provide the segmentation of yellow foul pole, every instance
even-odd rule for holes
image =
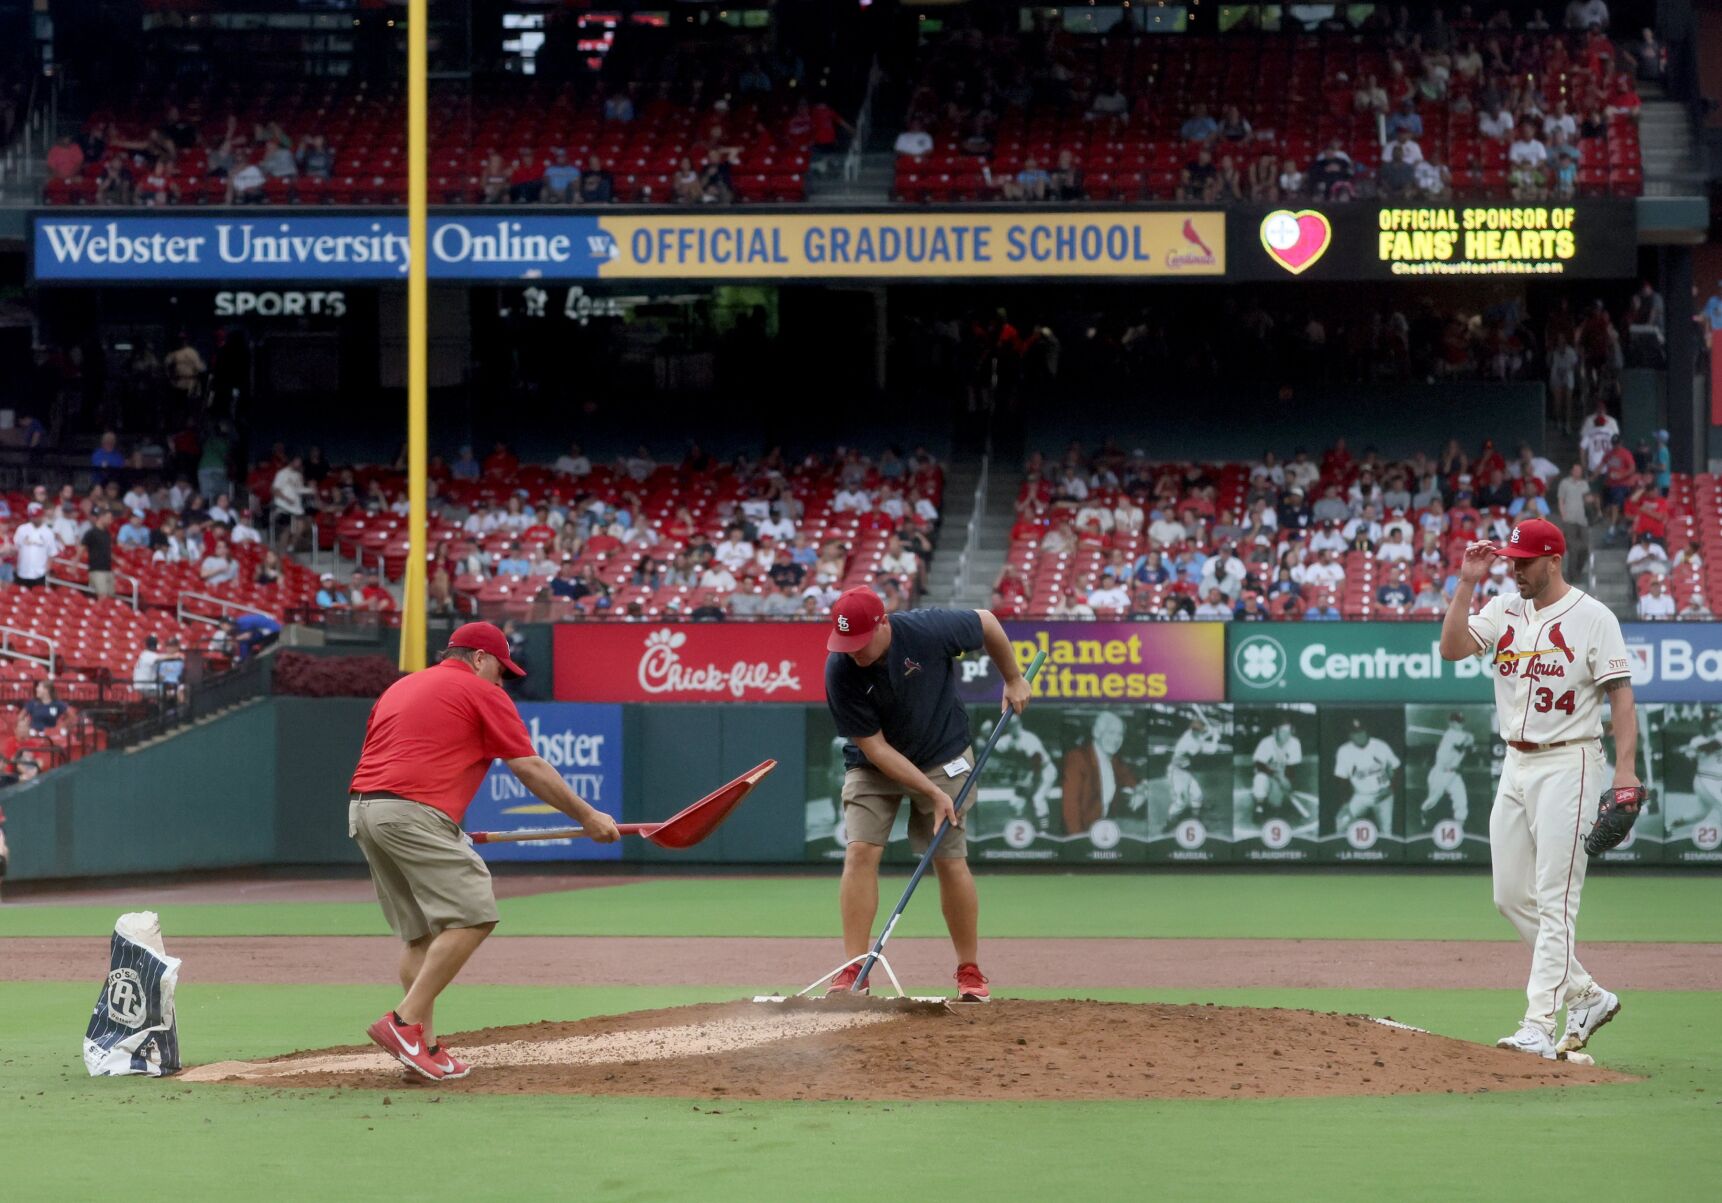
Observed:
[[[408,423],[407,456],[410,541],[403,588],[399,666],[402,671],[415,671],[426,666],[427,558],[427,397],[428,393],[427,268],[427,0],[409,0],[407,13],[408,137],[408,206],[410,261],[408,280]]]

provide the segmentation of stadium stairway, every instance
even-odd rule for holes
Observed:
[[[1636,621],[1638,617],[1636,601],[1637,595],[1627,568],[1627,552],[1629,545],[1623,540],[1612,545],[1605,545],[1601,540],[1604,527],[1593,528],[1591,567],[1592,581],[1588,588],[1597,599],[1605,604],[1623,621]]]
[[[842,172],[842,159],[834,159],[834,169],[829,172],[817,171],[810,173],[807,182],[807,198],[811,203],[839,205],[881,204],[889,202],[895,178],[895,156],[890,150],[863,152],[858,174],[854,180],[846,179]]]
[[[994,584],[1005,564],[1011,528],[1015,520],[1014,503],[1022,484],[1021,469],[996,456],[990,462],[987,487],[971,544],[967,530],[974,513],[975,494],[979,473],[978,463],[954,463],[948,471],[946,489],[947,507],[940,544],[929,567],[928,594],[931,604],[971,608],[987,607]],[[960,562],[966,548],[971,558],[967,589],[960,588]]]
[[[1698,159],[1691,121],[1687,109],[1682,103],[1665,98],[1659,85],[1641,85],[1643,100],[1640,118],[1640,131],[1646,196],[1699,196],[1705,194],[1706,180]]]

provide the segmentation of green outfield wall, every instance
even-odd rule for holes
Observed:
[[[978,863],[1141,868],[1169,864],[1486,865],[1488,816],[1504,753],[1483,662],[1440,661],[1434,623],[1154,624],[1010,623],[1013,641],[1025,652],[1050,647],[1061,659],[1061,692],[1039,694],[978,781],[968,825],[972,857]],[[676,854],[630,839],[619,851],[576,842],[487,846],[491,859],[552,864],[579,858],[697,865],[833,864],[842,859],[842,749],[821,696],[822,653],[801,647],[800,629],[691,623],[686,641],[673,642],[650,627],[530,630],[541,660],[573,660],[572,675],[607,655],[628,672],[586,673],[585,701],[520,700],[538,749],[589,799],[630,822],[663,819],[723,782],[769,758],[778,768],[712,838]],[[346,836],[346,787],[356,763],[371,701],[271,696],[143,748],[102,752],[10,789],[2,795],[14,881],[276,865],[357,866],[362,860]],[[1639,704],[1639,771],[1652,802],[1628,842],[1605,858],[1616,865],[1722,868],[1722,807],[1704,776],[1722,750],[1722,624],[1629,624],[1625,629]],[[561,821],[497,765],[473,802],[468,829],[547,826]],[[968,700],[974,745],[983,742],[995,714],[996,685],[982,663],[962,666],[961,693]],[[900,817],[886,856],[895,863],[912,860]],[[556,662],[542,679],[570,678],[570,664]],[[602,752],[581,760],[570,751],[587,744]]]

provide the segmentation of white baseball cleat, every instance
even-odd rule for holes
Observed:
[[[1619,1013],[1621,1006],[1619,997],[1594,983],[1591,991],[1583,997],[1568,1004],[1565,1032],[1557,1047],[1558,1052],[1564,1053],[1582,1050],[1598,1030]]]
[[[1514,1035],[1501,1038],[1495,1043],[1498,1048],[1534,1054],[1545,1059],[1556,1059],[1556,1051],[1551,1035],[1536,1025],[1527,1023],[1522,1025]]]

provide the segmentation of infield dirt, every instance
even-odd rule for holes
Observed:
[[[928,1013],[859,1012],[745,1003],[710,1004],[448,1035],[446,1043],[475,1066],[468,1080],[421,1087],[467,1093],[664,1096],[715,1099],[910,1100],[1245,1098],[1493,1092],[1632,1081],[1632,1077],[1604,1069],[1557,1062],[1382,1024],[1364,1017],[1275,1009],[1072,1001],[1007,1000]],[[369,1045],[296,1053],[264,1062],[229,1062],[192,1069],[185,1080],[305,1088],[399,1089],[407,1084],[400,1067]]]

